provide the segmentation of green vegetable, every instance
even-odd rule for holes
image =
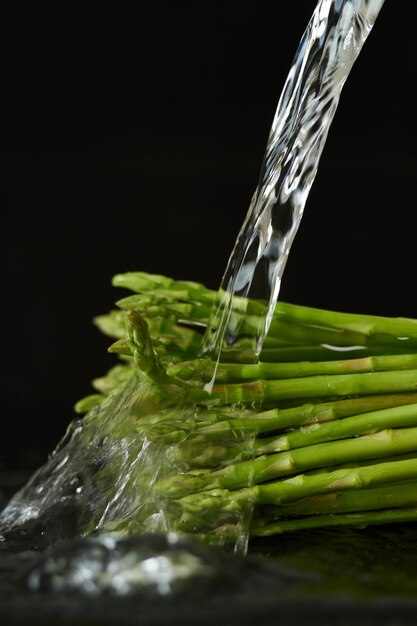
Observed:
[[[223,347],[218,368],[210,359],[199,355],[203,333],[208,324],[216,293],[197,283],[137,272],[115,276],[112,284],[135,292],[118,300],[118,309],[95,319],[96,326],[115,341],[109,348],[122,362],[92,383],[97,393],[77,403],[79,413],[118,397],[119,401],[135,383],[142,386],[142,401],[129,407],[129,419],[108,430],[115,443],[124,442],[147,453],[142,462],[163,463],[163,470],[152,475],[152,467],[135,465],[126,487],[128,495],[134,502],[140,492],[148,494],[148,502],[115,526],[126,531],[149,528],[149,520],[163,515],[170,528],[222,543],[236,540],[242,525],[252,537],[332,525],[359,526],[417,520],[417,320],[341,313],[279,302],[258,363],[254,362],[250,347],[265,306],[261,301],[237,299],[233,315],[244,320],[244,335],[231,348]],[[117,472],[117,463],[106,463],[97,479],[98,488],[106,489]],[[84,419],[97,420],[93,411]]]

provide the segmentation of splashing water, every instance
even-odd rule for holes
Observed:
[[[253,357],[257,360],[270,325],[277,301],[283,274],[293,240],[299,227],[306,201],[317,171],[321,154],[338,104],[342,88],[385,0],[320,0],[303,36],[280,98],[270,133],[257,187],[228,263],[203,343],[203,353],[211,355],[219,363],[220,354],[244,335],[245,315],[251,314],[244,298],[261,299],[267,302],[264,313],[260,315],[256,335],[253,341]]]
[[[194,516],[184,517],[170,491],[173,487],[169,480],[189,471],[190,450],[195,450],[187,436],[199,418],[198,409],[194,406],[180,406],[176,395],[161,398],[159,391],[142,376],[134,372],[122,387],[93,409],[81,420],[74,421],[45,466],[41,467],[0,513],[0,541],[13,542],[18,537],[27,544],[28,549],[47,547],[61,540],[94,534],[123,533],[128,535],[181,533],[191,535],[200,533],[199,519]],[[213,513],[204,520],[204,536],[210,543],[222,543],[228,536],[240,554],[246,552],[249,533],[248,517],[253,506],[249,503],[236,511]],[[231,435],[230,447],[233,455],[239,455],[243,448],[250,453],[253,440],[246,432],[239,443],[237,430]],[[181,431],[172,416],[181,416]],[[227,437],[223,437],[222,446],[228,446]],[[170,435],[176,436],[171,443]]]

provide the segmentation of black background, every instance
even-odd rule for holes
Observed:
[[[109,285],[112,274],[137,269],[205,282],[216,288],[256,184],[272,117],[300,37],[315,6],[314,1],[245,3],[234,1],[204,3],[174,2],[53,3],[44,8],[38,3],[7,2],[2,4],[1,122],[4,127],[1,156],[6,197],[2,213],[2,406],[1,451],[5,462],[17,465],[51,449],[72,417],[73,402],[91,391],[89,381],[114,363],[106,351],[108,343],[91,325],[93,315],[107,311],[121,294]],[[412,20],[392,0],[387,2],[347,83],[286,272],[281,298],[302,304],[369,313],[417,316],[414,212],[416,167],[414,122],[416,69]]]

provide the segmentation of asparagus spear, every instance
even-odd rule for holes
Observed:
[[[287,503],[280,506],[270,506],[265,514],[261,508],[251,528],[264,526],[272,522],[293,517],[317,515],[325,515],[355,512],[360,511],[372,511],[397,507],[417,506],[417,480],[385,484],[381,486],[343,491],[339,491],[312,496],[296,502]]]
[[[252,536],[268,536],[297,531],[315,528],[336,527],[351,527],[364,528],[370,525],[377,525],[397,523],[412,522],[417,521],[417,506],[410,507],[361,512],[338,514],[334,514],[306,517],[302,517],[298,519],[278,522],[262,527],[251,527],[250,532]]]
[[[225,382],[238,382],[257,379],[270,380],[318,375],[341,374],[348,374],[356,372],[364,372],[404,370],[417,368],[417,354],[372,356],[363,358],[313,362],[271,363],[261,362],[254,364],[220,363],[218,367],[214,368],[214,364],[208,359],[202,359],[175,363],[168,367],[167,373],[172,376],[176,376],[186,380],[193,379],[209,381],[215,376],[216,383]]]
[[[229,384],[215,384],[211,390],[210,395],[204,393],[200,387],[190,387],[188,391],[188,399],[192,402],[202,402],[208,405],[221,404],[250,403],[259,405],[271,402],[278,402],[282,400],[295,400],[317,398],[329,398],[341,396],[369,395],[379,393],[390,393],[407,392],[417,390],[417,370],[396,370],[398,371],[369,372],[357,374],[323,375],[307,376],[300,378],[273,380],[258,380],[245,383]]]
[[[335,421],[312,425],[279,436],[259,439],[255,444],[255,450],[257,454],[267,454],[325,442],[354,437],[388,428],[407,427],[417,425],[417,403],[408,405],[395,407],[358,415]]]

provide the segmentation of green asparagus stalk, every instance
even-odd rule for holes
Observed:
[[[273,523],[262,527],[251,527],[251,535],[264,537],[279,534],[315,528],[338,527],[348,527],[365,528],[370,525],[381,525],[386,524],[412,522],[417,521],[417,506],[409,506],[411,507],[379,510],[372,510],[361,512],[338,514],[334,514],[306,517]]]
[[[333,441],[375,432],[383,429],[413,426],[417,426],[417,403],[408,405],[395,407],[358,415],[335,421],[319,424],[314,424],[279,436],[259,439],[255,445],[256,454],[268,454],[329,441]]]
[[[341,374],[348,374],[356,372],[372,372],[417,369],[417,353],[409,355],[396,355],[374,356],[362,358],[327,361],[319,362],[267,363],[263,362],[252,364],[222,363],[216,368],[210,360],[204,359],[175,363],[168,368],[167,373],[172,376],[176,376],[186,380],[193,379],[209,382],[215,376],[216,383],[225,382],[238,382],[257,379],[270,380],[318,375]]]
[[[275,346],[270,342],[266,342],[260,354],[260,361],[264,363],[279,363],[309,361],[329,361],[338,360],[342,357],[346,359],[352,359],[364,357],[391,354],[407,354],[410,350],[410,345],[406,344],[389,345],[379,344],[368,346],[353,346],[344,348],[320,344],[310,344],[283,346]],[[251,354],[243,349],[234,350],[230,348],[224,355],[224,360],[230,362],[251,363]]]
[[[284,319],[293,323],[300,321],[305,324],[329,326],[335,328],[357,332],[370,336],[374,335],[379,336],[388,334],[397,337],[403,338],[407,337],[412,338],[417,338],[417,320],[405,318],[391,318],[379,316],[350,314],[349,313],[331,312],[320,309],[296,305],[279,303],[276,308],[275,315],[277,319]]]
[[[253,528],[256,526],[260,527],[283,518],[317,515],[325,515],[384,509],[417,505],[417,480],[406,482],[390,483],[375,487],[349,490],[326,493],[309,497],[296,502],[292,502],[279,506],[270,506],[266,514],[261,509],[257,517],[254,521]]]
[[[200,387],[189,387],[188,398],[191,402],[203,402],[209,405],[221,404],[250,403],[257,405],[284,400],[295,400],[317,398],[329,398],[341,396],[369,395],[379,393],[390,393],[407,392],[417,390],[417,370],[398,370],[396,371],[371,372],[356,374],[326,375],[307,376],[300,378],[273,380],[258,380],[245,383],[233,384],[216,384],[212,387],[210,395],[203,393]]]

